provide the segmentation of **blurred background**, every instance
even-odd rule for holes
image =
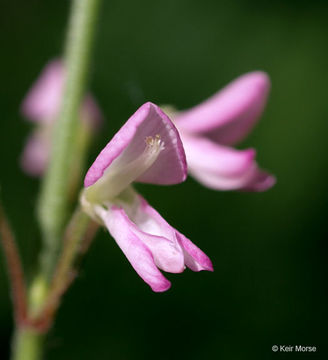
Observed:
[[[144,359],[218,359],[325,358],[327,354],[327,275],[328,145],[327,63],[328,1],[256,0],[192,0],[124,1],[103,1],[89,86],[106,116],[106,125],[90,154],[89,163],[133,112],[145,101],[176,105],[180,110],[195,105],[241,74],[258,69],[268,72],[272,81],[272,91],[266,111],[256,129],[239,148],[256,147],[260,165],[274,173],[279,181],[274,188],[264,193],[212,192],[189,178],[185,184],[169,187],[138,185],[138,189],[164,217],[205,251],[213,261],[215,272],[167,274],[173,285],[167,293],[155,294],[135,273],[115,243],[105,231],[100,231],[84,263],[79,277],[65,297],[55,325],[48,338],[46,360],[99,359],[133,360]],[[0,15],[1,23],[0,152],[2,197],[20,246],[26,267],[31,275],[35,266],[40,240],[34,213],[39,181],[24,175],[19,166],[18,161],[25,139],[32,126],[18,113],[21,101],[45,64],[52,58],[61,54],[70,1],[2,0]],[[11,306],[3,255],[0,262],[0,359],[7,359],[12,328]],[[276,344],[317,346],[316,354],[273,353],[271,347]]]

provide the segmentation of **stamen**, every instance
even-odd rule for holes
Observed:
[[[161,139],[161,138],[160,134],[156,134],[153,138],[153,136],[150,136],[146,137],[145,141],[148,148],[154,148],[154,150],[160,151],[164,149],[164,143]]]

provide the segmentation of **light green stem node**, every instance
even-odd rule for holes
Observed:
[[[22,326],[16,328],[12,342],[12,360],[38,360],[42,359],[43,347],[44,335],[34,330],[29,327]],[[44,302],[46,297],[47,291],[47,283],[43,276],[41,275],[36,277],[31,285],[29,293],[29,311],[32,316],[37,313],[40,308]]]
[[[33,317],[37,315],[42,307],[47,297],[49,287],[47,279],[41,274],[39,274],[34,280],[31,285],[29,289],[29,314]]]
[[[44,335],[37,332],[29,328],[22,327],[17,329],[14,335],[12,346],[12,360],[40,360],[42,357],[43,346],[43,341]]]

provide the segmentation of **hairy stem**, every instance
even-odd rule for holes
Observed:
[[[82,98],[84,96],[90,59],[96,21],[100,0],[74,0],[71,15],[65,53],[66,82],[62,99],[60,115],[55,125],[51,161],[43,182],[39,203],[38,214],[45,244],[41,259],[43,270],[50,279],[55,264],[63,228],[67,218],[69,192],[70,170],[74,161],[71,155],[73,154],[76,129],[78,125],[78,113]]]

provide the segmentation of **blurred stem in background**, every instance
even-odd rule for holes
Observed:
[[[78,126],[78,110],[85,91],[97,17],[99,12],[100,0],[74,0],[72,5],[65,50],[65,66],[67,73],[59,118],[56,123],[54,132],[52,157],[42,185],[38,211],[43,241],[43,247],[41,251],[41,261],[40,272],[36,277],[29,290],[29,305],[28,309],[30,314],[37,314],[43,309],[48,298],[48,292],[52,293],[49,288],[56,263],[58,259],[58,254],[62,241],[63,228],[67,220],[68,211],[70,172],[74,161],[73,154],[76,130]],[[44,334],[48,328],[39,330],[28,324],[18,323],[12,345],[12,360],[39,360],[42,356],[42,350],[44,339]],[[76,251],[78,242],[83,236],[88,227],[88,221],[84,218],[81,227],[76,230],[78,235],[70,245],[74,246],[64,252],[62,258],[68,255],[69,261],[61,265],[64,270],[65,274],[69,271],[66,267],[71,265],[74,257],[70,251]],[[83,216],[78,213],[77,218]]]

